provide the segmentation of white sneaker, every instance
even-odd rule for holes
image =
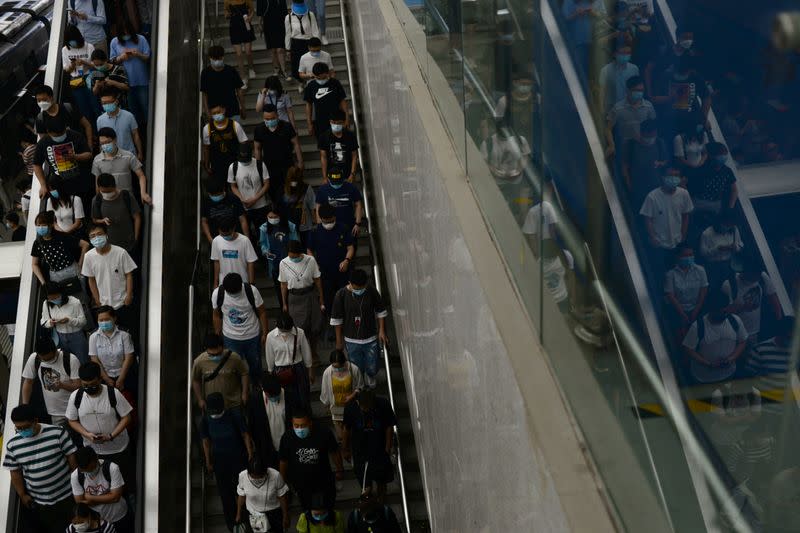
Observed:
[[[327,38],[324,34],[322,37],[321,35],[321,41],[322,45],[323,45],[327,46],[329,43]]]
[[[241,88],[241,89],[246,91],[248,89],[248,85],[247,82],[244,82]]]
[[[252,79],[256,78],[256,74],[255,70],[251,68],[249,71],[249,78]]]

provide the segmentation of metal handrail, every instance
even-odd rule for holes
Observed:
[[[353,117],[354,132],[358,141],[359,148],[357,150],[359,161],[362,167],[362,186],[365,192],[363,196],[364,212],[369,224],[369,232],[368,237],[370,244],[370,251],[376,288],[380,292],[382,292],[381,271],[380,264],[377,260],[377,250],[374,235],[372,213],[367,189],[366,174],[363,163],[362,145],[359,126],[357,98],[353,77],[353,72],[345,13],[344,0],[339,0],[340,14],[349,84],[351,89],[351,109]],[[393,431],[397,449],[397,462],[404,519],[406,533],[410,533],[410,520],[408,504],[406,493],[406,485],[403,470],[401,440],[397,426],[394,426]],[[395,411],[394,392],[392,386],[388,347],[384,345],[384,366],[386,371],[387,383],[390,404]]]

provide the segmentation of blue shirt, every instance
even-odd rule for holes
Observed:
[[[307,247],[312,251],[322,272],[338,272],[339,266],[346,256],[348,246],[353,245],[354,241],[352,234],[349,228],[341,223],[337,222],[334,228],[330,230],[324,229],[320,223],[309,235],[308,243]]]
[[[86,41],[90,43],[97,43],[104,42],[106,38],[106,33],[104,27],[107,21],[104,0],[70,0],[69,7],[78,12],[82,12],[87,16],[86,21],[77,17],[71,17],[71,22],[75,24],[80,31]],[[97,7],[96,13],[93,4],[96,3]]]
[[[98,131],[104,127],[110,127],[117,133],[117,146],[138,156],[133,140],[133,130],[138,129],[138,125],[133,114],[128,111],[120,109],[116,116],[111,116],[107,113],[104,113],[97,118],[97,127]]]
[[[566,21],[569,33],[575,45],[588,44],[592,42],[592,31],[593,15],[588,14],[584,14]],[[597,17],[601,17],[606,15],[605,3],[601,1],[573,0],[565,0],[562,7],[563,16],[567,18],[573,15],[578,8],[592,7]]]
[[[149,72],[148,63],[138,57],[131,57],[123,62],[128,77],[129,87],[149,86]],[[111,42],[109,57],[114,58],[120,55],[127,49],[135,49],[149,58],[151,52],[149,44],[142,35],[138,35],[138,43],[128,41],[121,43],[116,36]]]
[[[236,409],[227,409],[221,418],[217,419],[212,418],[208,415],[204,416],[200,430],[201,438],[211,440],[212,446],[212,452],[215,459],[246,457],[246,450],[244,445],[242,433],[246,431],[246,427],[240,411]]]
[[[355,223],[355,203],[362,201],[362,195],[355,185],[349,182],[344,182],[341,188],[335,189],[328,183],[319,187],[316,197],[316,203],[322,205],[327,203],[336,209],[336,218],[338,222],[351,228]]]

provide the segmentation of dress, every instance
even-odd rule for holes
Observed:
[[[288,12],[284,0],[257,0],[257,14],[262,17],[262,25],[264,33],[265,42],[267,49],[280,49],[284,48],[285,34],[285,28],[284,23],[286,15]]]
[[[230,10],[231,15],[229,28],[231,44],[235,45],[253,42],[256,38],[251,24],[249,28],[244,19],[248,12],[247,3],[240,5],[231,5]]]

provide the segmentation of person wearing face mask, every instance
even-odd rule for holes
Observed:
[[[203,144],[202,159],[204,167],[209,175],[223,181],[227,178],[228,169],[236,160],[240,144],[249,142],[247,136],[239,122],[226,116],[226,108],[221,104],[212,102],[210,105],[211,121],[203,127],[202,140]]]
[[[72,494],[76,504],[82,504],[87,505],[98,514],[100,518],[113,526],[113,530],[117,533],[132,533],[133,517],[129,510],[127,502],[124,497],[125,488],[125,482],[119,466],[111,461],[100,459],[92,447],[83,447],[78,450],[76,454],[77,469],[72,472],[71,477]]]
[[[363,492],[360,498],[357,507],[350,514],[347,521],[347,528],[346,533],[401,533],[399,522],[394,512],[390,506],[383,504],[368,492]]]
[[[144,161],[144,153],[138,127],[137,121],[132,113],[121,108],[119,104],[119,92],[113,88],[107,88],[100,94],[100,99],[104,113],[97,118],[97,127],[98,131],[103,128],[112,128],[117,135],[116,143],[119,148],[132,153],[137,156],[140,161]]]
[[[133,456],[129,447],[130,440],[127,427],[131,424],[133,408],[120,390],[102,383],[100,366],[93,361],[80,366],[79,373],[81,387],[74,391],[69,398],[66,415],[72,430],[83,436],[83,445],[93,448],[98,456],[119,466],[124,479],[132,481],[135,477],[132,466]]]
[[[92,361],[100,365],[102,381],[110,387],[115,387],[121,391],[136,388],[133,380],[127,377],[134,374],[135,359],[133,341],[129,333],[118,328],[116,322],[116,312],[109,306],[101,306],[97,311],[98,329],[92,333],[89,339],[89,355]]]
[[[100,193],[97,178],[104,173],[111,174],[115,179],[117,189],[128,191],[136,197],[138,201],[152,206],[152,197],[148,194],[147,181],[141,161],[132,153],[119,147],[117,143],[117,135],[114,129],[110,127],[103,127],[98,132],[101,151],[93,160],[91,172],[95,180],[96,193]],[[134,185],[133,178],[135,174],[139,186]]]
[[[281,386],[279,380],[270,372],[265,370],[262,374],[260,382],[252,401],[248,403],[248,409],[247,416],[249,432],[254,442],[255,451],[262,463],[272,468],[278,468],[279,463],[278,454],[281,438],[287,430],[291,431],[290,425],[292,408],[285,392]]]
[[[43,337],[36,340],[36,352],[32,353],[23,367],[22,378],[21,398],[23,403],[30,403],[37,408],[39,419],[48,420],[57,425],[66,425],[65,414],[69,397],[72,392],[80,386],[78,379],[78,370],[80,363],[77,357],[64,349],[57,349],[51,337]]]
[[[229,22],[229,36],[235,52],[240,73],[245,74],[249,74],[249,79],[255,78],[256,74],[254,69],[252,53],[252,42],[256,40],[252,22],[254,11],[253,0],[224,0],[223,4],[225,17]],[[245,71],[245,58],[249,67],[249,71]]]
[[[321,273],[317,263],[313,256],[305,254],[305,247],[298,241],[290,241],[288,247],[288,256],[280,262],[278,281],[280,282],[283,306],[283,312],[289,314],[293,320],[294,324],[304,331],[308,338],[311,349],[312,359],[317,360],[317,341],[322,326],[323,316],[326,312],[321,283]]]
[[[706,145],[708,157],[704,165],[695,171],[688,181],[687,186],[699,211],[706,213],[715,214],[719,213],[722,208],[733,208],[736,204],[738,197],[738,192],[735,175],[727,164],[728,158],[728,149],[724,144],[717,142],[711,142]]]
[[[2,466],[10,471],[11,483],[20,500],[21,521],[24,531],[34,533],[62,533],[64,524],[68,523],[71,515],[72,501],[69,473],[77,467],[75,458],[76,448],[63,427],[40,423],[31,404],[21,404],[13,409],[10,417],[16,433],[5,442],[5,452]]]
[[[110,243],[126,250],[138,265],[138,245],[141,234],[142,217],[140,207],[128,190],[121,190],[117,188],[114,176],[107,173],[101,173],[97,179],[97,185],[99,192],[95,197],[92,203],[92,219],[94,224],[102,224],[106,226]]]
[[[68,128],[63,119],[59,117],[51,117],[45,119],[45,129],[48,133],[38,141],[34,161],[34,173],[40,185],[39,195],[41,199],[47,192],[47,177],[55,175],[61,178],[65,194],[78,195],[91,195],[92,185],[88,171],[88,163],[92,158],[91,149],[82,135]],[[43,171],[47,162],[48,174]]]
[[[526,139],[519,135],[514,134],[508,126],[506,119],[496,118],[495,123],[495,132],[480,144],[481,155],[487,163],[497,185],[516,218],[521,215],[519,206],[524,204],[520,200],[524,198],[523,172],[531,154],[531,150]]]
[[[76,25],[88,43],[92,44],[95,49],[107,52],[107,38],[105,27],[107,19],[104,1],[94,0],[69,0],[69,14],[71,22]]]
[[[223,394],[216,392],[208,395],[205,402],[206,408],[201,424],[200,433],[207,473],[214,473],[228,531],[233,531],[236,522],[237,508],[237,487],[240,472],[246,469],[248,463],[253,457],[252,440],[247,430],[242,413],[237,409],[226,409]]]
[[[311,508],[305,510],[300,516],[297,523],[296,528],[299,533],[345,533],[345,520],[343,516],[340,512],[333,509],[333,505],[322,492],[312,495],[311,502]]]
[[[347,181],[354,182],[359,162],[358,157],[358,142],[355,134],[345,129],[346,115],[341,109],[335,109],[330,114],[329,129],[319,136],[318,145],[320,152],[322,175],[327,176],[328,168],[336,166],[345,172]]]
[[[60,104],[55,101],[54,93],[51,87],[46,85],[41,85],[35,89],[34,94],[38,108],[41,110],[36,117],[34,124],[34,132],[38,134],[40,139],[48,134],[45,123],[48,118],[58,118],[72,130],[83,134],[87,141],[88,146],[93,146],[94,141],[93,128],[92,124],[77,110],[69,103],[64,103]]]
[[[312,504],[332,505],[335,500],[336,492],[335,480],[343,480],[343,469],[341,452],[333,432],[327,427],[314,424],[308,411],[297,411],[292,414],[292,431],[287,431],[281,439],[279,451],[281,476],[298,496],[301,508],[304,512],[312,510]],[[311,497],[319,492],[323,501],[313,502]],[[336,473],[331,470],[331,462],[335,465]]]
[[[649,95],[660,94],[656,87],[660,76],[667,72],[674,70],[675,66],[682,58],[686,58],[695,63],[699,55],[694,45],[694,30],[687,26],[677,26],[675,33],[675,40],[674,44],[666,44],[662,46],[652,54],[646,67],[644,75],[646,82],[647,90]]]
[[[108,61],[108,57],[106,52],[99,49],[95,49],[91,56],[91,61],[94,67],[88,80],[90,84],[92,92],[98,99],[105,89],[114,89],[118,91],[120,96],[119,102],[123,108],[127,106],[127,98],[130,88],[128,84],[128,77],[123,65],[115,65]]]
[[[662,169],[667,163],[668,155],[664,141],[658,137],[657,124],[655,120],[648,119],[641,123],[639,138],[627,140],[622,157],[622,173],[631,196],[633,205],[641,205],[647,193],[658,186]]]
[[[706,133],[703,119],[697,113],[693,116],[687,116],[684,118],[680,133],[675,136],[673,142],[673,153],[676,164],[680,164],[685,176],[691,181],[694,175],[697,174],[699,168],[704,165],[708,156],[706,151],[706,147],[709,141],[708,137]]]
[[[247,523],[253,533],[264,533],[268,532],[282,533],[289,528],[290,522],[288,495],[289,489],[277,470],[267,467],[259,458],[255,457],[249,462],[248,468],[239,474],[237,490],[237,512],[236,523]]]
[[[600,96],[603,110],[607,112],[618,102],[625,98],[627,89],[626,86],[627,81],[634,76],[639,76],[639,68],[630,62],[632,49],[629,43],[621,41],[617,43],[614,54],[614,61],[606,65],[600,70],[599,81]]]
[[[300,239],[295,224],[280,214],[276,208],[272,207],[267,216],[267,221],[259,229],[259,243],[262,254],[267,263],[267,272],[272,281],[277,300],[280,306],[284,303],[278,278],[280,270],[280,264],[288,255],[288,242]]]
[[[223,336],[224,347],[241,355],[247,363],[251,381],[256,382],[261,376],[264,343],[267,337],[268,327],[267,313],[259,290],[252,285],[242,282],[241,276],[234,272],[225,276],[221,285],[212,292],[213,324],[214,332]]]
[[[224,220],[231,219],[235,220],[236,229],[249,238],[249,223],[243,206],[239,198],[226,190],[226,182],[212,177],[206,181],[205,187],[207,194],[201,199],[201,230],[210,245],[213,241],[214,237],[218,235],[220,223]]]
[[[693,249],[688,246],[683,246],[678,250],[677,259],[674,267],[666,273],[664,285],[664,293],[666,300],[669,305],[668,310],[677,339],[682,340],[686,333],[688,328],[698,317],[702,309],[708,290],[709,284],[705,269],[701,266],[696,264]]]
[[[681,179],[679,171],[673,168],[667,168],[662,178],[662,185],[648,193],[639,212],[644,218],[650,250],[652,267],[658,277],[662,276],[669,251],[674,250],[678,244],[686,239],[689,223],[689,215],[694,208],[688,192],[680,186]]]
[[[346,405],[353,400],[364,386],[362,371],[354,364],[348,361],[343,350],[333,350],[330,354],[330,364],[323,373],[321,382],[320,401],[330,412],[333,421],[337,439],[341,441],[343,429],[343,419]]]
[[[747,330],[738,315],[727,313],[728,299],[724,294],[715,291],[706,296],[706,313],[692,323],[682,342],[682,348],[690,360],[691,375],[700,383],[712,383],[726,380],[735,373],[739,357],[744,353],[747,337]]]
[[[347,226],[355,238],[359,236],[363,213],[363,198],[361,193],[355,185],[345,180],[341,169],[334,167],[328,172],[328,181],[318,188],[316,198],[317,220],[319,220],[319,207],[325,203],[335,208],[337,221]],[[354,240],[354,245],[358,244]]]
[[[305,0],[292,0],[291,5],[291,12],[287,14],[284,20],[285,39],[284,48],[289,50],[289,56],[291,63],[291,76],[298,81],[302,81],[299,75],[299,67],[300,59],[308,50],[308,44],[310,39],[314,37],[320,38],[320,32],[316,15],[312,12],[310,12]]]
[[[309,40],[308,47],[308,51],[301,57],[298,71],[301,80],[308,81],[314,78],[313,67],[317,62],[322,62],[328,65],[330,76],[335,78],[335,70],[330,53],[322,50],[323,42],[318,38],[314,37]]]
[[[118,529],[115,524],[110,523],[103,519],[99,513],[85,504],[78,504],[73,511],[73,516],[66,529],[66,533],[116,533],[123,530]],[[64,531],[59,527],[59,533]]]
[[[719,288],[723,281],[728,279],[732,276],[731,263],[733,256],[741,251],[744,246],[739,230],[736,224],[736,219],[734,211],[730,209],[724,209],[714,223],[705,229],[700,236],[700,254],[704,261],[712,284],[714,288]]]
[[[20,225],[20,218],[18,213],[12,211],[7,213],[4,217],[4,220],[6,228],[11,234],[10,242],[20,242],[25,241],[26,235],[26,228]]]
[[[54,175],[48,178],[48,192],[44,199],[45,210],[54,212],[56,219],[56,229],[63,233],[78,236],[86,232],[82,231],[85,215],[83,203],[80,197],[71,195],[64,192],[63,180],[59,177]]]
[[[259,92],[256,105],[256,113],[263,113],[265,106],[270,105],[275,106],[277,111],[279,120],[290,123],[296,130],[295,118],[291,98],[284,90],[279,77],[275,75],[266,78],[263,89]]]
[[[315,379],[312,362],[312,354],[309,342],[303,329],[295,326],[292,318],[289,314],[284,312],[277,319],[276,328],[269,332],[267,336],[265,346],[267,370],[278,378],[280,384],[286,393],[287,403],[291,405],[293,409],[308,409],[310,405],[310,384],[314,383]]]
[[[337,221],[335,209],[328,204],[322,204],[319,209],[320,224],[310,233],[307,245],[307,252],[315,257],[320,267],[322,278],[324,300],[327,309],[333,309],[333,300],[336,292],[347,284],[351,265],[355,254],[354,239],[348,227]]]
[[[202,412],[206,410],[205,397],[217,391],[223,395],[226,409],[242,409],[248,402],[250,383],[247,362],[236,352],[224,349],[224,342],[222,336],[214,333],[208,333],[204,341],[205,350],[194,360],[192,368],[192,387],[195,399]]]
[[[333,306],[330,316],[330,324],[336,328],[336,347],[341,350],[346,348],[349,360],[353,362],[366,374],[365,381],[368,388],[375,388],[377,375],[379,370],[379,342],[385,346],[389,343],[385,327],[385,322],[388,312],[380,294],[374,287],[368,285],[368,277],[366,271],[355,269],[351,272],[349,285],[339,290],[334,298]]]
[[[565,0],[562,6],[562,13],[566,22],[569,35],[576,52],[576,56],[585,73],[588,74],[594,31],[593,26],[607,17],[607,11],[604,0]]]
[[[233,119],[246,118],[246,111],[244,103],[244,91],[248,88],[235,68],[226,64],[224,60],[225,52],[222,46],[216,45],[209,48],[210,64],[202,70],[200,80],[200,88],[203,100],[203,110],[206,116],[210,118],[214,113],[211,108],[211,104],[220,103]]]
[[[213,287],[218,287],[221,279],[230,273],[237,273],[246,282],[250,283],[255,282],[255,263],[259,260],[253,246],[248,237],[237,232],[235,220],[229,218],[222,221],[219,226],[219,235],[215,237],[211,244],[210,258],[213,263]]]
[[[250,142],[240,144],[237,160],[229,168],[227,174],[227,180],[231,187],[232,192],[239,198],[246,210],[247,218],[256,230],[266,221],[268,209],[268,191],[271,185],[271,178],[265,164],[253,158],[253,147]],[[255,237],[253,229],[249,233]]]
[[[129,91],[128,107],[138,122],[144,126],[147,122],[150,75],[149,77],[149,63],[151,52],[147,39],[136,32],[132,22],[129,18],[125,17],[116,25],[117,35],[111,40],[109,54],[114,64],[122,64],[125,68],[128,77]]]
[[[69,81],[70,95],[80,111],[92,123],[99,113],[99,107],[86,83],[86,78],[93,66],[89,59],[94,50],[94,46],[86,41],[78,28],[71,24],[66,27],[64,34],[64,45],[61,51],[63,71],[69,75]]]
[[[85,256],[90,247],[88,242],[55,230],[55,214],[51,211],[45,211],[37,215],[35,219],[36,229],[36,237],[31,250],[33,272],[41,284],[45,285],[48,281],[56,283],[66,283],[70,288],[70,294],[82,292],[81,283],[77,281],[82,268]]]
[[[270,196],[274,205],[279,205],[281,193],[284,189],[285,179],[288,171],[292,166],[296,166],[300,172],[304,167],[303,156],[297,132],[291,123],[279,119],[277,109],[274,104],[266,103],[263,108],[263,122],[254,129],[254,138],[255,158],[264,162],[268,169],[271,181]]]
[[[617,140],[624,145],[628,140],[640,137],[640,124],[649,119],[657,119],[653,104],[644,98],[644,84],[642,78],[637,75],[629,78],[626,83],[627,93],[626,97],[615,104],[607,114],[606,132],[605,134],[607,146],[605,156],[610,157],[615,154]]]
[[[290,167],[287,173],[287,177],[279,204],[281,212],[285,214],[286,218],[298,228],[299,240],[306,245],[310,233],[316,225],[316,195],[313,188],[304,181],[303,172],[297,167]]]
[[[767,301],[772,317],[776,322],[784,316],[776,291],[775,286],[768,274],[764,272],[762,260],[753,254],[741,254],[733,258],[731,265],[734,274],[721,285],[721,292],[729,298],[729,305],[725,310],[735,313],[740,317],[748,335],[748,346],[752,348],[758,342],[758,338],[761,328],[762,308]]]
[[[287,72],[286,64],[285,33],[284,21],[287,14],[287,8],[285,0],[257,0],[256,10],[258,15],[262,16],[262,26],[266,45],[266,49],[272,53],[272,64],[276,74],[287,82],[293,79]]]
[[[88,362],[88,342],[83,330],[86,325],[87,321],[81,302],[73,296],[67,296],[58,284],[51,283],[46,286],[47,299],[42,302],[42,310],[40,322],[41,326],[51,332],[51,338],[58,340],[58,344],[63,350],[76,356],[81,364]]]
[[[348,105],[346,99],[346,94],[342,85],[337,79],[330,77],[330,69],[326,63],[320,61],[315,63],[312,70],[315,77],[307,82],[303,98],[305,102],[307,126],[310,134],[315,136],[318,142],[322,134],[330,129],[330,122],[334,112],[340,109],[344,114],[344,127],[348,128]]]

